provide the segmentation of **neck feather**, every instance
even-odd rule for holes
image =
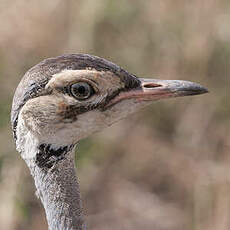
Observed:
[[[45,210],[49,228],[49,230],[84,230],[86,229],[83,212],[78,180],[76,170],[74,156],[74,145],[66,146],[52,148],[52,145],[46,144],[40,144],[30,135],[26,135],[27,139],[20,142],[20,144],[25,144],[18,147],[24,160],[25,160],[29,168],[34,179],[38,197],[40,198]],[[28,148],[28,146],[33,146],[33,148]],[[34,144],[38,145],[35,148]]]

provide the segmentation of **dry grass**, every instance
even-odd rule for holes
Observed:
[[[230,228],[230,178],[229,174],[230,162],[230,102],[229,98],[230,46],[230,2],[226,0],[183,1],[181,0],[151,1],[131,0],[102,0],[62,1],[58,0],[44,1],[33,1],[19,0],[12,1],[0,0],[0,143],[0,221],[2,229],[7,230],[47,229],[43,210],[39,202],[35,197],[33,182],[24,163],[16,152],[11,135],[9,120],[10,106],[14,90],[26,70],[44,58],[65,53],[89,53],[107,58],[138,75],[172,79],[182,79],[200,82],[210,89],[210,94],[198,97],[171,100],[156,103],[142,112],[80,143],[77,155],[84,202],[87,210],[89,226],[92,230],[122,229],[167,230],[226,230]]]

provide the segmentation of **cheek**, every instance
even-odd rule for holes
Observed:
[[[49,142],[49,143],[63,145],[63,144],[67,145],[74,144],[80,140],[85,138],[92,134],[105,128],[107,125],[105,122],[105,118],[103,114],[99,111],[95,110],[94,111],[90,111],[80,115],[79,114],[77,118],[78,119],[73,122],[63,123],[61,122],[52,127],[51,129],[47,131],[45,135],[41,135],[40,140],[47,141],[48,138]]]
[[[25,125],[28,129],[34,133],[39,134],[41,135],[56,129],[57,128],[61,128],[62,125],[60,121],[60,117],[57,113],[58,109],[55,103],[50,100],[45,100],[41,97],[42,98],[33,99],[27,102],[23,107],[21,113],[21,115],[25,123]]]
[[[98,131],[102,130],[108,126],[106,122],[106,118],[104,114],[100,111],[96,109],[91,111],[90,111],[80,115],[78,115],[77,121],[73,123],[74,127],[76,127],[76,131],[77,139],[82,139]]]
[[[72,115],[73,111],[68,110],[68,106],[62,101],[57,102],[53,103],[50,99],[48,102],[47,97],[45,102],[39,98],[28,101],[23,107],[21,111],[21,117],[24,121],[26,128],[34,134],[38,138],[40,142],[47,142],[47,141],[51,144],[66,144],[66,145],[75,143],[81,139],[82,139],[97,131],[101,130],[108,126],[105,122],[105,116],[102,112],[98,110],[94,110],[80,114],[76,115],[74,120]]]

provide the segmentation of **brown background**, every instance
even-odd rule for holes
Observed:
[[[35,198],[33,181],[25,164],[16,152],[10,129],[9,116],[13,92],[25,71],[45,58],[66,53],[89,53],[109,59],[138,76],[168,79],[183,79],[199,82],[209,88],[210,94],[194,97],[181,98],[158,102],[114,126],[79,143],[77,154],[77,165],[80,176],[82,194],[90,229],[95,230],[140,230],[226,230],[230,229],[230,103],[229,96],[230,72],[230,0],[196,0],[192,1],[178,0],[95,0],[71,0],[67,1],[55,0],[16,0],[12,1],[0,0],[0,218],[1,230],[40,230],[47,229],[44,213],[40,202]]]

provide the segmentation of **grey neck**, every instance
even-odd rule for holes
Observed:
[[[28,166],[34,179],[38,197],[40,198],[45,209],[47,221],[48,221],[49,230],[86,230],[79,188],[79,185],[76,173],[73,148],[71,148],[70,151],[65,153],[64,159],[58,160],[50,167],[42,167],[37,163],[37,159],[25,159]]]

